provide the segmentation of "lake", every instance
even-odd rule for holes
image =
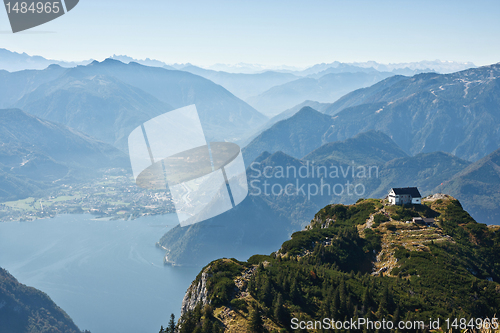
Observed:
[[[144,217],[131,221],[113,221],[95,220],[93,215],[61,215],[51,219],[38,220],[31,222],[10,222],[0,223],[0,266],[6,269],[22,283],[37,288],[49,295],[61,308],[65,310],[82,330],[86,329],[94,333],[157,333],[162,325],[166,326],[171,312],[179,316],[182,299],[187,289],[202,267],[175,267],[163,265],[164,251],[155,247],[155,243],[170,229],[179,223],[176,214],[159,216]]]

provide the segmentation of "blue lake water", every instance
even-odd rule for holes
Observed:
[[[155,247],[155,243],[171,228],[178,224],[177,215],[172,215],[145,217],[130,221],[112,221],[94,220],[92,215],[61,215],[52,219],[38,220],[31,222],[0,222],[0,266],[6,269],[22,283],[37,288],[48,294],[61,308],[65,310],[82,330],[87,329],[94,333],[157,333],[161,325],[166,325],[172,312],[178,317],[182,299],[187,288],[199,272],[202,267],[175,267],[163,265],[164,251]]]

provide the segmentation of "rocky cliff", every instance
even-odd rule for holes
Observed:
[[[181,318],[186,313],[195,309],[198,304],[205,305],[210,304],[207,288],[207,280],[211,275],[207,272],[210,270],[210,266],[204,269],[199,277],[191,284],[186,293],[184,297],[182,302],[181,313]]]

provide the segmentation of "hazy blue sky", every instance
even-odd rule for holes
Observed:
[[[340,61],[345,62],[374,60],[382,63],[433,60],[471,61],[478,65],[500,62],[500,0],[453,1],[387,0],[302,1],[288,0],[229,0],[225,1],[203,0],[199,1],[167,0],[134,1],[130,0],[80,0],[79,5],[63,17],[23,33],[11,34],[5,10],[0,10],[0,47],[19,52],[41,55],[48,58],[65,60],[102,59],[113,54],[124,54],[137,58],[155,58],[169,63],[188,62],[200,65],[219,63],[251,63],[304,66],[324,62]]]

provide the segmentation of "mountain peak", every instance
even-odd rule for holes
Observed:
[[[277,164],[282,166],[285,165],[293,164],[301,162],[299,160],[281,151],[278,151],[273,154],[267,157],[266,161],[272,164]]]
[[[58,64],[51,64],[46,68],[49,69],[60,69],[63,67]]]
[[[100,66],[104,65],[109,66],[116,65],[114,66],[121,65],[128,65],[122,62],[122,61],[110,58],[106,58],[106,59],[100,62],[96,60],[93,61],[89,64],[86,66]]]
[[[302,109],[301,108],[297,114],[304,113],[319,113],[318,111],[308,106],[304,106]]]
[[[9,109],[0,109],[0,119],[2,119],[2,125],[5,125],[4,121],[11,121],[14,119],[19,119],[24,118],[22,119],[31,118],[35,118],[35,117],[25,112],[18,108],[11,108]]]
[[[322,117],[326,117],[330,118],[330,117],[325,115],[309,106],[305,106],[299,110],[296,114],[289,118],[289,120],[296,119],[313,118]]]
[[[111,65],[109,64],[118,65],[124,65],[126,64],[122,62],[122,61],[110,58],[106,58],[105,60],[100,63],[102,64]]]
[[[261,162],[266,159],[270,156],[272,155],[267,151],[265,151],[257,157],[254,161],[255,162]]]

